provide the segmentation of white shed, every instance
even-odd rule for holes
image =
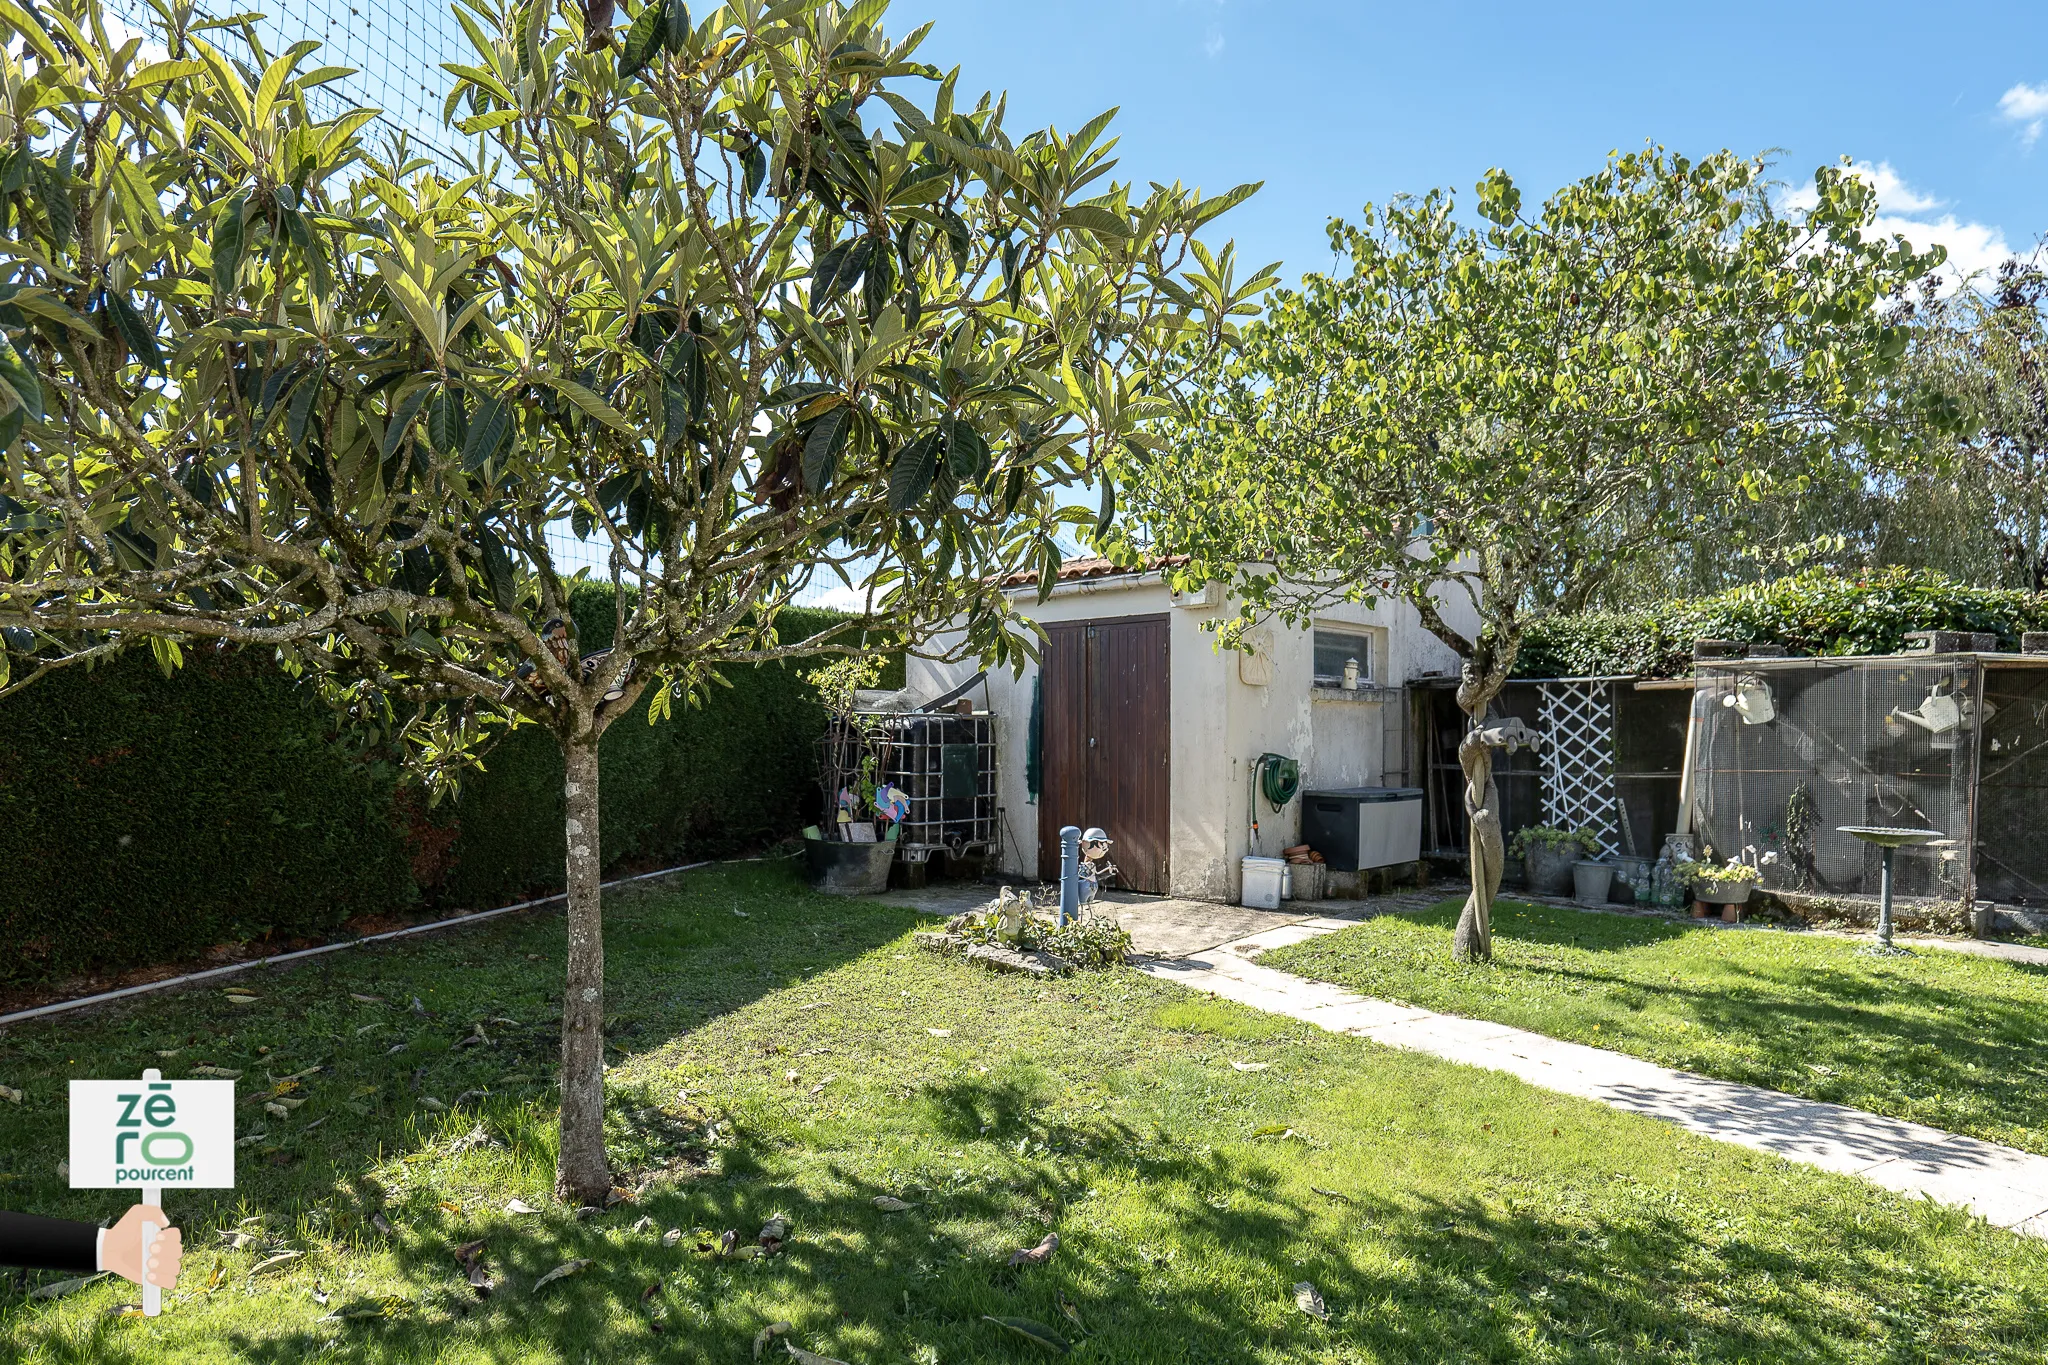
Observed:
[[[1133,573],[1096,558],[1066,562],[1049,599],[1039,602],[1036,581],[1012,588],[1018,608],[1046,632],[1042,661],[1019,677],[998,669],[986,681],[988,707],[996,717],[1001,872],[1018,877],[1056,879],[1060,826],[1101,824],[1117,842],[1113,857],[1128,890],[1232,901],[1239,891],[1239,860],[1250,851],[1271,856],[1299,842],[1300,799],[1275,812],[1259,797],[1257,841],[1251,838],[1253,768],[1262,754],[1277,753],[1300,761],[1303,790],[1421,785],[1421,761],[1409,734],[1408,684],[1419,676],[1455,672],[1457,660],[1406,604],[1340,605],[1318,615],[1310,629],[1269,622],[1254,631],[1257,654],[1221,650],[1204,623],[1234,612],[1219,584],[1200,594],[1173,594],[1157,568]],[[969,679],[973,667],[912,658],[907,682],[913,696],[937,697]],[[1440,610],[1460,630],[1470,624],[1470,605],[1446,595]],[[1032,763],[1034,696],[1041,718],[1038,763]],[[1357,687],[1343,687],[1346,660],[1358,660]]]

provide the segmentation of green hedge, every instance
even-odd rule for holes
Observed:
[[[1907,633],[1928,628],[1997,633],[2002,649],[2017,649],[2022,631],[2048,629],[2048,594],[1969,586],[1929,571],[1889,569],[1850,579],[1815,572],[1736,589],[1709,597],[1669,602],[1643,609],[1546,618],[1525,635],[1514,674],[1523,678],[1624,675],[1681,676],[1690,673],[1693,641],[1703,638],[1777,644],[1804,655],[1888,654],[1903,649]]]
[[[476,909],[560,888],[565,872],[560,756],[547,732],[524,726],[493,750],[450,808],[426,813],[389,764],[350,754],[330,738],[328,711],[261,657],[187,650],[188,666],[167,680],[140,651],[92,672],[59,673],[0,703],[0,944],[0,982],[23,984],[185,958],[222,943],[331,935],[352,917],[410,912],[423,903]],[[706,703],[650,727],[643,704],[611,725],[602,744],[603,853],[607,867],[656,866],[723,855],[792,833],[815,786],[814,745],[824,718],[796,663],[729,669]],[[609,589],[587,584],[572,600],[584,649],[603,648],[612,635]],[[781,618],[783,638],[807,636],[838,617],[828,610],[791,611]],[[884,683],[901,685],[899,658]]]
[[[405,909],[415,900],[389,765],[355,760],[327,740],[325,712],[264,659],[192,648],[185,668],[167,680],[141,650],[93,671],[61,672],[0,703],[0,944],[0,981],[31,981],[190,956],[223,942],[326,934],[354,915]]]
[[[608,867],[715,858],[789,834],[797,828],[799,805],[816,788],[817,739],[825,716],[803,676],[816,662],[725,670],[732,687],[714,687],[702,707],[676,707],[669,720],[651,726],[646,719],[651,697],[609,726],[601,743],[601,852]],[[477,906],[559,889],[564,882],[565,844],[561,755],[551,735],[527,726],[509,736],[486,759],[486,774],[466,781],[457,808],[453,868],[435,892],[452,905]],[[615,622],[608,590],[591,587],[572,598],[579,642],[586,651],[605,648]],[[809,636],[839,617],[833,611],[791,609],[782,613],[778,628],[785,639]],[[901,659],[894,660],[883,685],[901,686]]]

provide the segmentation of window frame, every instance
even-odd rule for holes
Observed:
[[[1311,686],[1319,688],[1342,688],[1342,667],[1335,676],[1318,673],[1316,657],[1319,652],[1320,637],[1327,635],[1363,641],[1365,648],[1361,662],[1360,689],[1377,685],[1377,657],[1381,648],[1375,630],[1367,626],[1344,623],[1312,625],[1310,642]]]

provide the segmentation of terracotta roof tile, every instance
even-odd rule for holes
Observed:
[[[1121,566],[1104,557],[1078,557],[1065,560],[1057,575],[1057,581],[1064,582],[1138,575],[1187,562],[1186,556],[1153,556],[1135,568]],[[1039,580],[1038,573],[1024,572],[1008,576],[1002,581],[1005,587],[1034,586]]]

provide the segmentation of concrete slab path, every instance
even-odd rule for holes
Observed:
[[[1840,1173],[1855,1174],[1893,1191],[1964,1207],[1995,1224],[2029,1236],[2048,1237],[2048,1157],[1865,1112],[1666,1068],[1647,1061],[1502,1025],[1391,1003],[1259,965],[1256,954],[1350,926],[1363,916],[1311,915],[1178,958],[1156,958],[1138,964],[1147,974],[1330,1030],[1518,1076],[1533,1084],[1677,1124],[1690,1131]]]

